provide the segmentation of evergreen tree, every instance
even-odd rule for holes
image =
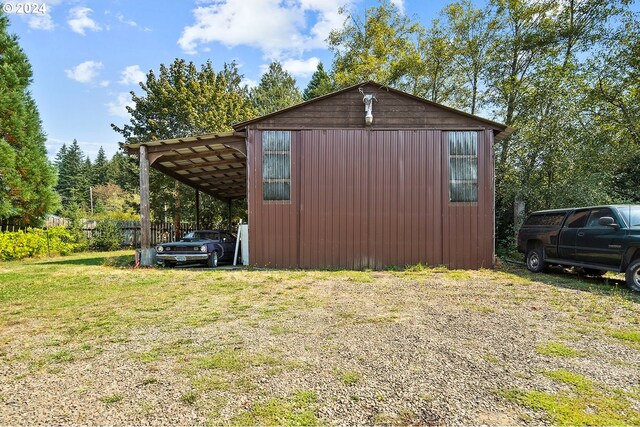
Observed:
[[[45,137],[37,108],[28,88],[32,80],[32,70],[27,58],[19,46],[17,37],[8,33],[9,20],[4,13],[0,10],[0,218],[15,220],[27,225],[37,224],[48,213],[56,208],[59,201],[53,189],[56,177],[54,168],[47,159],[45,145]]]
[[[55,158],[60,158],[58,165],[58,182],[56,188],[62,200],[62,204],[63,208],[67,208],[72,205],[81,206],[88,206],[89,197],[88,195],[90,179],[88,175],[90,166],[84,158],[84,155],[75,138],[69,147],[63,146]]]
[[[320,62],[317,67],[302,95],[304,101],[306,101],[332,92],[334,89],[331,77],[324,69],[322,62]]]
[[[259,115],[263,115],[286,108],[301,102],[303,98],[300,92],[296,86],[296,81],[288,72],[283,69],[281,64],[277,61],[271,63],[266,73],[264,73],[258,86],[252,92],[253,103]]]
[[[62,163],[67,153],[67,147],[65,142],[63,145],[57,153],[54,162],[54,164],[56,167],[59,176],[59,170]]]
[[[92,182],[91,180],[93,186],[100,185],[104,185],[108,183],[108,176],[109,162],[105,154],[103,147],[101,146],[99,150],[95,161],[92,168]]]
[[[116,184],[121,188],[128,192],[134,192],[137,190],[139,183],[139,174],[137,160],[125,154],[121,151],[117,151],[108,163],[107,176],[107,182]]]

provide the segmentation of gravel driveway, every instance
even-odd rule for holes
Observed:
[[[532,276],[515,266],[502,271],[450,271],[443,268],[380,272],[133,270],[115,267],[57,266],[34,262],[24,270],[13,264],[0,265],[0,278],[14,278],[2,286],[0,342],[0,424],[100,424],[121,425],[266,424],[505,425],[578,423],[583,415],[595,423],[632,424],[640,422],[640,299],[620,288],[599,282],[587,282],[562,274]],[[37,286],[36,274],[48,271],[50,283],[28,297],[17,297],[13,286]],[[562,419],[553,406],[568,405],[579,411]],[[55,286],[85,274],[94,278],[60,289]]]

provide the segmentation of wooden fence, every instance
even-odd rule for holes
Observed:
[[[117,224],[122,236],[122,247],[136,247],[140,245],[140,221],[112,221]],[[155,222],[151,224],[151,243],[154,244],[174,240],[176,237],[176,226],[171,222]],[[91,240],[96,236],[98,232],[97,228],[98,220],[83,220],[83,225],[82,230],[86,233],[86,237]],[[15,232],[21,230],[28,233],[28,227],[20,225],[10,224],[0,222],[0,232]],[[48,219],[43,228],[48,228],[56,226],[69,226],[70,224],[68,220],[64,218],[55,218],[54,220]],[[195,223],[184,222],[179,225],[179,237],[195,229]],[[102,221],[109,221],[111,220],[99,220]]]

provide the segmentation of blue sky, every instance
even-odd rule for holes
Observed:
[[[201,64],[210,59],[217,71],[223,63],[236,60],[249,85],[256,84],[265,68],[272,60],[280,60],[286,69],[294,75],[301,90],[305,87],[319,60],[330,66],[332,56],[326,48],[325,40],[330,30],[341,25],[344,17],[336,13],[341,5],[358,11],[378,3],[372,0],[92,0],[49,0],[34,2],[47,8],[45,13],[15,13],[21,8],[25,12],[25,2],[4,2],[5,11],[10,11],[11,32],[16,34],[33,67],[34,81],[31,90],[39,108],[48,140],[46,146],[51,159],[64,143],[70,143],[75,137],[85,153],[94,159],[99,147],[103,146],[109,157],[116,152],[121,137],[110,128],[111,122],[120,125],[128,121],[125,105],[130,102],[129,91],[141,92],[137,84],[150,69],[157,70],[161,63],[168,64],[178,57]],[[395,0],[406,14],[417,17],[426,27],[448,1],[444,0]]]

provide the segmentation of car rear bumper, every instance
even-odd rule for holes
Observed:
[[[161,253],[156,255],[157,260],[166,261],[183,262],[204,261],[208,260],[209,256],[207,253],[195,254],[165,254]]]

